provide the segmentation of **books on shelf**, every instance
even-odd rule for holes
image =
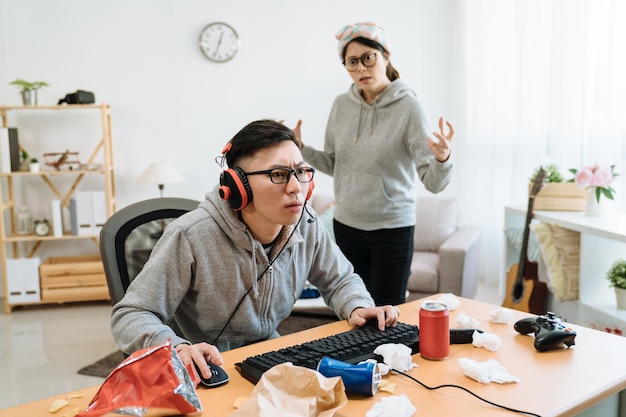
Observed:
[[[53,199],[51,202],[52,208],[52,222],[53,236],[58,237],[63,237],[63,226],[62,209],[61,200],[57,199]]]
[[[7,127],[0,127],[0,172],[7,173],[13,171],[19,171],[20,165],[20,153],[18,139],[18,133],[17,128]]]
[[[75,213],[78,235],[98,235],[107,218],[106,213],[106,196],[104,191],[85,191],[75,193]],[[70,210],[73,204],[70,203]],[[73,217],[70,212],[70,219]]]

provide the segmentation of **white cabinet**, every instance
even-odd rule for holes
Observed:
[[[626,310],[617,310],[614,291],[605,276],[614,261],[619,258],[626,258],[626,214],[615,213],[602,217],[590,217],[581,212],[534,211],[532,220],[555,224],[580,233],[580,274],[579,297],[578,301],[561,302],[554,300],[549,304],[549,308],[559,314],[564,310],[564,315],[568,321],[587,326],[592,325],[603,325],[621,328],[626,328]],[[516,227],[524,228],[526,216],[526,207],[509,206],[505,208],[505,228]],[[519,254],[508,242],[505,247],[505,265],[507,272],[511,265],[519,260]]]

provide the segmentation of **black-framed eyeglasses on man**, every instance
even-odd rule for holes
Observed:
[[[358,70],[358,63],[361,62],[364,67],[371,67],[375,65],[377,61],[378,52],[369,52],[364,54],[360,57],[349,57],[344,61],[344,65],[348,71],[352,72]]]
[[[268,175],[272,183],[277,184],[287,184],[293,174],[300,183],[307,183],[312,181],[315,171],[315,169],[311,167],[299,167],[294,169],[286,168],[276,168],[252,172],[244,172],[245,175]]]

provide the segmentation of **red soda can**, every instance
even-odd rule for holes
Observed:
[[[434,360],[440,360],[444,359],[449,355],[450,345],[449,314],[447,306],[443,303],[431,302],[426,302],[422,304],[419,315],[419,343],[420,355],[424,358]]]

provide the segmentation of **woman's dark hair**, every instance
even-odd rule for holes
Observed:
[[[229,142],[231,146],[230,150],[225,154],[227,165],[231,168],[235,166],[242,159],[253,155],[260,150],[271,147],[285,140],[292,140],[297,146],[297,142],[293,130],[281,123],[270,119],[264,119],[256,121],[250,123],[240,130]]]
[[[389,55],[388,53],[381,45],[374,41],[363,37],[357,37],[349,43],[356,42],[369,47],[376,49],[382,52],[387,58]],[[394,81],[400,78],[400,74],[393,66],[389,60],[386,71],[386,74],[390,81]],[[345,56],[349,42],[343,50],[343,61],[345,61]]]

